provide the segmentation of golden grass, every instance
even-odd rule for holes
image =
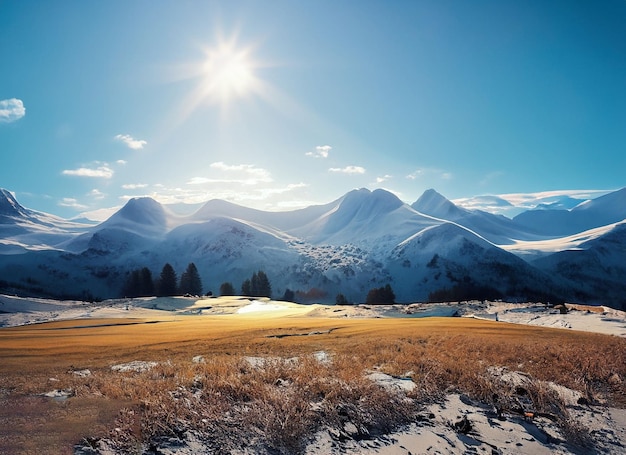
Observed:
[[[490,366],[501,366],[531,374],[533,378],[555,382],[580,391],[591,401],[606,400],[622,406],[626,404],[626,386],[614,378],[626,379],[626,340],[612,336],[460,318],[388,319],[333,319],[288,317],[269,319],[228,315],[183,317],[152,323],[147,320],[98,320],[58,322],[0,330],[0,396],[6,409],[0,416],[0,453],[63,453],[83,437],[102,436],[102,428],[122,427],[118,443],[127,451],[141,441],[181,430],[190,425],[227,438],[247,425],[268,439],[263,443],[280,453],[298,453],[307,435],[321,424],[334,425],[348,418],[364,432],[386,431],[409,418],[412,410],[398,404],[389,406],[396,399],[365,379],[364,372],[375,368],[394,375],[410,375],[419,387],[411,395],[417,403],[435,399],[454,389],[488,402],[495,391],[484,375]],[[145,373],[115,373],[109,366],[134,360],[157,361],[160,365]],[[55,388],[71,388],[77,395],[61,405],[32,397]],[[56,424],[41,422],[37,428],[30,428],[20,414],[39,409],[54,415]],[[274,359],[258,370],[241,360],[243,356],[259,356]],[[322,350],[334,355],[331,365],[320,364],[306,355]],[[34,450],[6,445],[27,434],[33,436]],[[94,373],[88,378],[79,378],[71,372],[87,367]],[[197,354],[205,357],[206,364],[193,364],[190,359]],[[296,356],[302,359],[297,367],[283,360]],[[308,405],[318,401],[321,407],[313,413]],[[58,425],[69,429],[59,438]],[[223,416],[231,412],[234,417],[227,423]],[[70,429],[79,415],[81,424]],[[195,403],[191,408],[182,403]]]

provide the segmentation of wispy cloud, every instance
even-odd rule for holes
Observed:
[[[523,211],[533,209],[542,204],[548,204],[565,201],[569,198],[568,204],[575,205],[579,202],[595,198],[607,194],[613,190],[558,190],[556,191],[550,191],[530,193],[512,193],[493,195],[480,195],[468,198],[461,198],[451,201],[460,206],[469,209],[486,211],[492,213],[501,214],[509,216],[513,216]]]
[[[317,158],[327,158],[332,147],[328,145],[323,145],[325,146],[316,146],[315,151],[310,151],[305,153],[306,156]]]
[[[497,195],[501,198],[518,207],[533,208],[538,204],[555,202],[563,198],[571,198],[579,200],[586,200],[595,198],[607,194],[613,190],[557,190],[555,191],[547,191],[531,193],[510,193]]]
[[[480,181],[480,185],[484,186],[490,183],[494,180],[498,179],[505,176],[505,173],[502,171],[493,171],[484,176],[484,178]]]
[[[135,139],[131,136],[127,134],[118,134],[113,138],[122,142],[127,145],[130,149],[137,150],[143,149],[147,145],[147,141]]]
[[[15,98],[0,100],[0,123],[10,123],[18,120],[24,116],[26,112],[24,105],[22,100]]]
[[[405,177],[410,180],[415,180],[420,178],[433,177],[437,177],[443,180],[450,180],[453,178],[453,174],[447,171],[435,168],[419,168],[414,171]]]
[[[219,176],[216,177],[212,176],[208,177],[200,176],[193,177],[186,183],[192,185],[212,184],[225,183],[232,183],[248,185],[256,185],[262,183],[267,183],[274,182],[268,170],[248,164],[229,165],[223,162],[215,162],[210,165],[211,170],[219,172]]]
[[[62,173],[63,175],[84,177],[97,178],[104,178],[109,179],[113,177],[114,171],[110,168],[108,164],[103,163],[95,167],[82,167],[75,169],[63,170]]]
[[[367,171],[363,167],[350,165],[343,168],[329,168],[329,172],[338,173],[349,174],[353,175],[354,174],[363,174]]]
[[[84,210],[88,207],[87,206],[79,203],[77,199],[73,198],[63,198],[62,200],[58,202],[58,206],[66,207],[78,210]]]
[[[106,196],[107,195],[101,192],[101,191],[97,189],[92,189],[88,194],[88,196],[94,199],[99,200],[104,199]]]
[[[83,212],[78,215],[78,217],[83,217],[95,221],[104,221],[110,217],[122,207],[120,206],[113,207],[105,208],[88,211]]]
[[[139,183],[136,183],[132,184],[123,184],[122,187],[123,189],[132,190],[136,189],[140,189],[148,187],[148,184]]]
[[[379,184],[384,182],[387,181],[392,178],[392,176],[387,174],[386,175],[377,177],[376,179],[376,183]]]
[[[115,162],[119,165],[126,165],[128,161],[120,159]]]

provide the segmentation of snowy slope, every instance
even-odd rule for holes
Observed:
[[[87,230],[90,226],[86,224],[68,221],[58,217],[28,209],[22,207],[8,190],[0,189],[0,254],[21,254],[31,250],[57,249],[60,244],[73,238],[78,234]]]
[[[544,209],[527,211],[518,215],[513,219],[516,223],[534,230],[542,234],[552,236],[566,236],[602,226],[618,222],[626,218],[626,188],[621,189],[592,200],[586,201],[569,210],[562,209],[552,210]]]
[[[543,237],[533,229],[523,226],[502,215],[497,215],[479,210],[470,210],[459,207],[433,189],[428,189],[412,206],[415,210],[428,215],[445,220],[455,222],[477,233],[481,236],[498,245],[507,245],[515,243],[519,240],[536,240]]]
[[[366,189],[352,190],[342,198],[326,213],[307,225],[292,231],[293,234],[315,244],[323,244],[338,245],[353,244],[376,254],[384,253],[415,233],[431,226],[441,224],[441,220],[418,213],[391,193],[380,189],[372,191]]]
[[[418,212],[449,221],[455,221],[464,217],[471,213],[469,210],[458,207],[455,204],[433,189],[428,189],[410,206]]]
[[[120,252],[143,249],[163,238],[169,230],[179,222],[181,218],[174,215],[165,209],[161,204],[149,197],[131,199],[118,211],[105,221],[95,226],[90,227],[87,232],[62,245],[65,250],[77,253],[90,249],[113,252],[117,249]]]
[[[425,230],[406,240],[392,251],[388,264],[389,271],[394,280],[393,286],[398,297],[403,300],[415,295],[419,299],[427,299],[429,293],[455,287],[463,287],[469,289],[485,289],[491,294],[491,298],[507,298],[511,299],[537,297],[527,292],[535,287],[538,294],[547,294],[546,290],[555,286],[546,275],[533,269],[530,265],[518,257],[499,248],[473,232],[455,223],[446,223]]]
[[[542,270],[567,282],[577,292],[576,299],[591,303],[600,303],[617,308],[626,308],[626,219],[622,223],[617,223],[600,235],[594,236],[579,244],[577,248],[561,251],[537,259],[531,263]],[[599,233],[597,229],[595,234]]]

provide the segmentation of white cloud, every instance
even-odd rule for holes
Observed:
[[[413,172],[407,175],[406,178],[411,180],[415,180],[419,178],[434,177],[432,176],[439,178],[443,180],[450,180],[453,178],[453,174],[444,170],[439,169],[435,168],[418,168]]]
[[[22,100],[15,98],[0,100],[0,123],[10,123],[18,120],[24,116],[26,112],[24,105]]]
[[[79,210],[83,210],[87,208],[88,207],[84,205],[79,203],[77,199],[73,198],[63,198],[62,200],[58,202],[58,205]]]
[[[387,174],[381,177],[377,177],[376,179],[376,183],[379,184],[384,182],[388,180],[393,177],[392,176]]]
[[[614,190],[557,190],[555,191],[547,191],[531,193],[517,193],[499,194],[498,197],[507,201],[515,206],[527,208],[533,208],[539,204],[546,203],[550,203],[566,197],[582,200],[592,199],[607,194]]]
[[[95,178],[103,178],[110,179],[114,175],[114,171],[105,163],[95,168],[91,168],[83,167],[77,169],[65,170],[62,171],[63,176],[64,175]]]
[[[123,184],[122,187],[124,189],[131,190],[135,189],[139,189],[148,187],[148,184],[143,184],[139,183],[141,184]]]
[[[284,187],[268,188],[259,190],[260,194],[260,199],[265,199],[272,195],[277,195],[287,193],[299,189],[304,188],[309,186],[308,184],[301,182],[294,184],[289,184]]]
[[[277,186],[273,182],[256,186],[245,186],[239,181],[226,182],[213,179],[195,178],[196,184],[183,187],[171,187],[160,184],[152,184],[141,194],[126,194],[118,198],[124,202],[129,199],[143,196],[152,198],[163,204],[200,204],[212,199],[220,199],[248,206],[262,207],[267,210],[274,210],[288,208],[302,208],[312,204],[314,202],[304,200],[301,192],[310,186],[305,182],[293,183]],[[214,185],[201,185],[208,182]]]
[[[352,174],[363,174],[366,172],[365,168],[364,168],[360,166],[356,166],[350,165],[352,166],[347,166],[343,168],[329,168],[329,172],[337,173]]]
[[[558,190],[556,191],[550,191],[530,193],[514,193],[491,195],[480,195],[467,198],[461,198],[453,200],[455,204],[468,209],[481,210],[496,214],[500,214],[512,217],[526,210],[533,209],[541,204],[548,204],[561,201],[570,198],[575,200],[570,203],[574,205],[579,201],[583,201],[591,199],[607,194],[614,190]]]
[[[122,142],[127,145],[131,149],[136,150],[143,149],[146,144],[147,146],[147,141],[134,139],[134,138],[127,134],[118,134],[113,138]]]
[[[97,189],[93,189],[87,194],[91,197],[98,200],[103,199],[107,196],[99,190]]]
[[[328,145],[323,145],[325,146],[316,146],[316,150],[313,152],[308,152],[304,155],[316,158],[327,158],[332,147]]]
[[[119,159],[121,160],[117,160],[116,163],[120,165],[126,165],[127,163],[127,161],[125,160]]]
[[[78,215],[79,218],[85,218],[91,220],[100,222],[108,219],[122,207],[120,205],[115,207],[105,208],[88,211],[83,212]]]
[[[262,183],[268,183],[273,182],[271,175],[266,169],[260,168],[253,165],[247,164],[230,165],[223,162],[215,162],[210,165],[211,169],[219,171],[220,177],[193,177],[187,183],[193,185],[222,183],[223,184],[232,183],[248,185],[256,185]]]

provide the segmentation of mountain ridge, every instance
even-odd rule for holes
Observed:
[[[553,300],[578,299],[596,303],[621,302],[619,280],[626,282],[626,270],[618,265],[624,257],[626,239],[621,227],[599,231],[590,237],[583,233],[568,240],[567,247],[586,252],[584,256],[544,248],[541,253],[535,246],[558,241],[539,230],[499,215],[458,207],[433,189],[428,190],[412,205],[406,204],[390,191],[361,188],[352,191],[329,203],[286,212],[266,212],[219,200],[208,201],[191,214],[178,215],[151,198],[134,198],[99,225],[76,225],[74,230],[63,227],[62,219],[46,218],[52,225],[33,224],[34,212],[22,207],[5,189],[2,194],[6,201],[0,208],[12,215],[0,221],[0,289],[24,292],[63,290],[66,294],[74,286],[80,295],[116,296],[130,270],[146,266],[156,275],[166,261],[181,271],[189,261],[195,262],[208,289],[217,289],[222,281],[240,281],[261,268],[273,276],[275,291],[298,290],[301,295],[316,295],[320,301],[333,302],[335,294],[342,293],[355,302],[363,298],[370,288],[391,283],[400,301],[426,300],[435,295],[473,295],[476,291],[517,299],[542,297]],[[621,213],[624,189],[587,203],[580,204],[570,212],[585,214],[597,223]],[[568,270],[581,264],[592,268],[574,277]],[[603,289],[589,285],[588,280],[602,281]]]

